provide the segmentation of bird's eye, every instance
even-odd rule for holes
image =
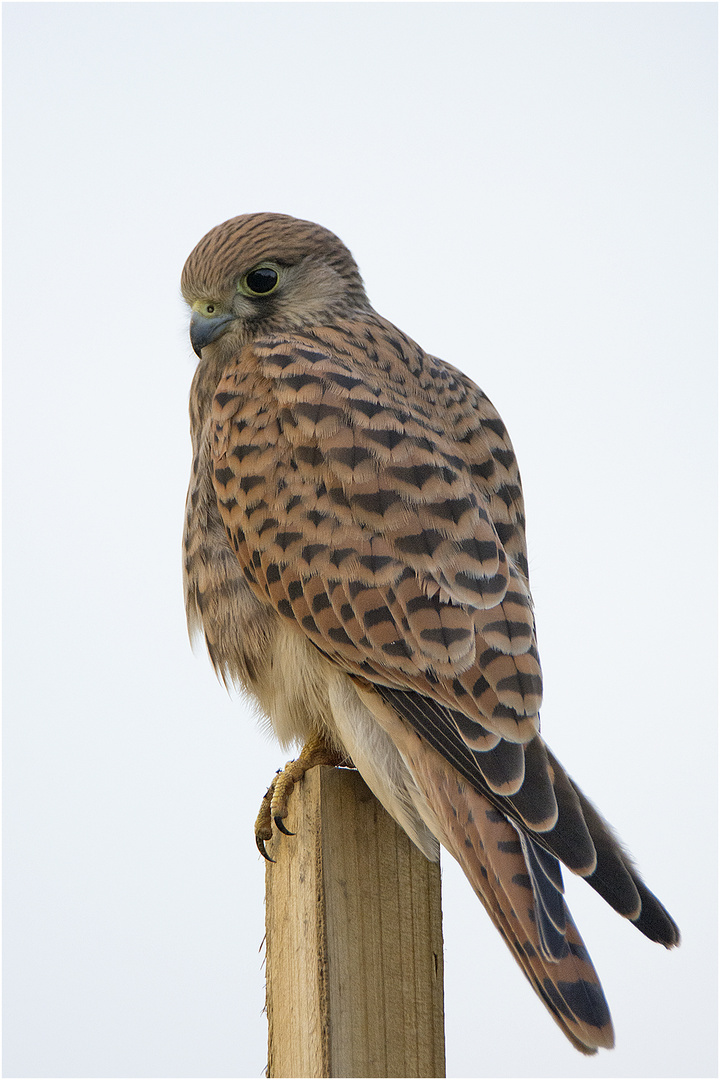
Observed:
[[[276,289],[280,279],[278,271],[273,265],[260,265],[247,273],[238,286],[240,290],[250,295],[259,296],[268,295]]]
[[[207,304],[205,307],[205,311],[208,315],[213,314],[215,310],[215,306],[212,304]]]

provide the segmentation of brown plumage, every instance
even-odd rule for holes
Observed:
[[[183,272],[182,292],[192,311],[191,336],[199,362],[189,402],[194,453],[184,541],[186,602],[191,630],[203,630],[215,670],[253,695],[283,743],[321,741],[354,763],[382,803],[430,858],[437,858],[438,840],[454,855],[536,991],[573,1045],[585,1053],[613,1045],[612,1026],[600,983],[564,902],[559,860],[582,877],[647,936],[669,947],[680,941],[676,924],[646,887],[609,828],[556,761],[537,732],[542,683],[529,585],[520,476],[506,428],[487,397],[460,371],[430,355],[372,310],[352,255],[334,235],[317,225],[274,213],[237,216],[209,232],[190,255]]]

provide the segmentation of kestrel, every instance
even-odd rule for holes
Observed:
[[[680,942],[677,925],[645,884],[608,825],[563,769],[538,733],[542,683],[528,575],[522,490],[515,455],[503,422],[485,394],[461,371],[428,353],[372,309],[354,258],[336,235],[316,224],[275,213],[236,216],[211,230],[190,254],[182,274],[182,293],[191,309],[190,339],[200,360],[189,397],[194,460],[184,532],[185,592],[190,632],[203,631],[215,670],[253,696],[283,744],[302,743],[306,749],[268,794],[257,829],[261,850],[273,817],[281,829],[288,791],[308,767],[320,761],[353,763],[377,797],[428,858],[438,860],[440,842],[455,857],[534,989],[572,1044],[585,1054],[613,1044],[612,1023],[600,982],[563,898],[560,862],[584,879],[647,937],[670,948]]]

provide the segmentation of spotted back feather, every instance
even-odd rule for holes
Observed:
[[[382,683],[390,672],[405,686],[432,692],[452,707],[462,705],[469,718],[505,738],[522,742],[535,735],[542,685],[524,552],[520,496],[508,504],[497,495],[519,479],[499,441],[510,445],[490,403],[463,378],[434,358],[424,357],[418,347],[381,325],[341,323],[342,335],[335,329],[247,345],[223,373],[213,406],[214,475],[222,517],[250,585],[272,600],[281,614],[296,620],[321,649]],[[409,370],[430,371],[420,383],[422,395],[379,375],[400,361]],[[451,420],[466,442],[454,446],[445,433]],[[265,402],[259,422],[254,419],[260,395]],[[505,530],[506,546],[500,540],[494,521]],[[365,345],[352,352],[352,335]],[[492,644],[481,633],[489,624]],[[482,483],[472,471],[482,468]]]

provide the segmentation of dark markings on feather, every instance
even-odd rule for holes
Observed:
[[[318,446],[299,446],[295,448],[295,455],[298,461],[313,467],[320,466],[324,460],[323,455]]]
[[[382,489],[371,493],[351,496],[350,502],[355,506],[367,512],[374,513],[382,517],[389,508],[395,504],[402,501],[401,496],[392,490]]]
[[[481,462],[474,463],[470,465],[470,474],[474,477],[489,480],[493,475],[495,471],[495,464],[491,457]]]
[[[458,543],[458,548],[472,558],[481,563],[487,560],[493,560],[499,556],[497,544],[492,540],[484,541],[480,541],[474,538],[469,538]]]
[[[352,641],[343,628],[330,627],[327,632],[330,639],[337,644],[352,645]]]
[[[287,586],[287,592],[288,596],[291,601],[296,600],[303,596],[304,592],[303,583],[297,580],[292,580]]]
[[[586,963],[590,963],[591,961],[589,954],[585,947],[577,943],[569,942],[568,943],[570,953],[578,959]]]
[[[272,364],[282,370],[296,362],[296,358],[293,356],[285,356],[281,354],[275,354],[272,358]]]
[[[392,614],[387,607],[383,606],[371,610],[365,613],[363,617],[363,626],[368,629],[386,622],[393,623],[394,621]]]
[[[509,841],[498,841],[497,844],[498,850],[505,853],[512,854],[521,854],[522,848],[519,840],[511,840]]]
[[[331,603],[326,593],[319,593],[313,597],[311,605],[312,611],[317,614],[331,607]]]
[[[420,638],[423,640],[440,644],[447,648],[455,642],[467,639],[471,637],[472,631],[466,628],[460,628],[440,627],[438,628],[425,629],[420,632]]]
[[[295,375],[287,375],[282,377],[283,384],[288,386],[297,391],[310,384],[318,385],[322,385],[322,379],[315,375],[304,373]]]
[[[490,684],[484,676],[480,675],[472,687],[472,697],[478,698],[482,696],[482,694],[490,688]]]
[[[272,517],[270,518],[266,518],[261,525],[258,530],[258,535],[262,536],[263,532],[267,531],[269,529],[273,529],[277,527],[279,523],[277,519]]]
[[[406,642],[401,640],[400,640],[382,645],[382,651],[389,656],[402,657],[408,658],[412,656],[412,651]]]
[[[372,456],[369,451],[359,446],[355,445],[351,447],[345,447],[330,449],[327,453],[327,458],[332,461],[353,469]]]
[[[519,715],[516,710],[509,706],[499,703],[493,708],[492,717],[496,719],[506,719],[518,722],[519,718]]]
[[[598,984],[579,979],[573,982],[558,981],[557,988],[546,978],[543,982],[544,987],[558,1009],[564,1016],[574,1017],[591,1026],[601,1028],[610,1022],[610,1014],[601,988]]]
[[[255,474],[253,475],[245,476],[240,481],[239,486],[244,493],[247,494],[255,487],[265,482],[265,476]]]
[[[542,687],[542,680],[540,676],[520,671],[516,671],[513,675],[499,679],[497,683],[497,692],[507,691],[517,693],[523,697],[541,693]]]
[[[373,555],[367,556],[361,556],[359,560],[359,564],[373,573],[377,573],[386,567],[392,560],[389,556]]]
[[[363,380],[355,377],[334,372],[329,372],[324,376],[327,380],[340,386],[347,390],[351,390],[355,387],[363,384]]]
[[[293,407],[296,413],[307,420],[316,425],[325,420],[332,418],[337,420],[341,420],[343,416],[342,409],[334,406],[328,405],[324,403],[310,403],[298,402]]]
[[[440,471],[451,471],[449,470],[438,470],[435,466],[429,465],[395,466],[389,468],[388,473],[397,480],[420,490],[428,480]]]
[[[496,491],[496,493],[503,501],[509,509],[512,505],[516,501],[521,497],[521,490],[519,486],[515,484],[503,484]]]
[[[235,457],[240,462],[244,460],[244,458],[254,453],[259,452],[259,446],[243,444],[241,445],[235,446],[231,452],[231,456]]]
[[[360,593],[374,587],[363,582],[352,581],[347,584],[347,587],[350,598],[354,600]]]
[[[379,413],[384,412],[386,407],[375,402],[357,399],[351,399],[352,408],[366,416],[370,419],[374,418]]]
[[[443,520],[451,521],[458,524],[465,513],[474,507],[475,501],[467,497],[445,500],[445,502],[429,504],[427,508],[432,515]],[[459,546],[464,550],[463,542]]]
[[[495,522],[494,526],[497,534],[502,544],[505,545],[513,538],[516,532],[516,527],[514,523]]]
[[[438,611],[438,604],[436,599],[427,597],[422,593],[408,601],[406,608],[408,614],[414,614],[420,611],[431,610]]]
[[[500,620],[484,624],[483,629],[483,634],[498,633],[508,637],[510,641],[517,637],[527,637],[530,629],[526,623],[506,620]]]
[[[396,539],[395,544],[398,550],[406,554],[415,555],[428,555],[432,557],[439,546],[443,542],[444,538],[441,533],[427,528],[420,533]]]
[[[327,353],[298,346],[294,347],[293,352],[303,357],[312,363],[327,359]],[[294,356],[289,357],[290,362],[294,362]],[[273,356],[273,361],[275,361],[275,356]]]
[[[453,710],[452,717],[458,726],[458,729],[465,739],[482,739],[490,733],[482,725],[477,723],[477,720],[471,720],[470,716],[466,716],[462,713]]]
[[[289,531],[287,532],[279,532],[276,534],[275,541],[278,546],[284,551],[294,543],[302,539],[304,535],[300,532]]]
[[[333,565],[339,569],[342,562],[347,558],[355,554],[355,548],[340,548],[335,550],[330,560]]]
[[[224,467],[215,469],[215,477],[222,486],[226,486],[230,481],[234,479],[235,475],[232,469],[228,467]]]
[[[319,633],[319,629],[314,619],[309,615],[302,617],[301,624],[304,629],[310,633]]]
[[[443,458],[447,464],[462,472],[467,468],[467,463],[461,457],[443,452],[441,452]],[[435,449],[426,439],[421,441],[428,444],[425,448],[431,451]]]
[[[240,394],[233,392],[219,392],[215,394],[215,400],[219,405],[222,410],[229,402],[238,398]]]
[[[328,497],[333,504],[349,508],[350,504],[342,487],[334,487],[327,490]]]
[[[281,598],[277,604],[277,609],[280,614],[289,618],[294,618],[294,614],[290,603],[286,598]]]
[[[399,443],[403,442],[406,438],[405,434],[391,429],[368,429],[365,433],[366,438],[390,450],[394,449]]]
[[[504,438],[507,434],[505,426],[500,418],[490,418],[481,420],[481,426],[492,431],[500,438]]]
[[[531,891],[532,889],[532,885],[531,880],[528,874],[519,873],[512,876],[512,882],[520,887],[524,888]]]
[[[326,544],[313,544],[304,546],[301,551],[301,558],[309,564],[318,554],[327,550]]]
[[[486,594],[501,593],[505,585],[505,579],[503,575],[498,574],[490,578],[481,577],[479,578],[471,576],[464,572],[459,572],[454,575],[454,580],[457,585],[469,591],[474,592],[482,596]]]

